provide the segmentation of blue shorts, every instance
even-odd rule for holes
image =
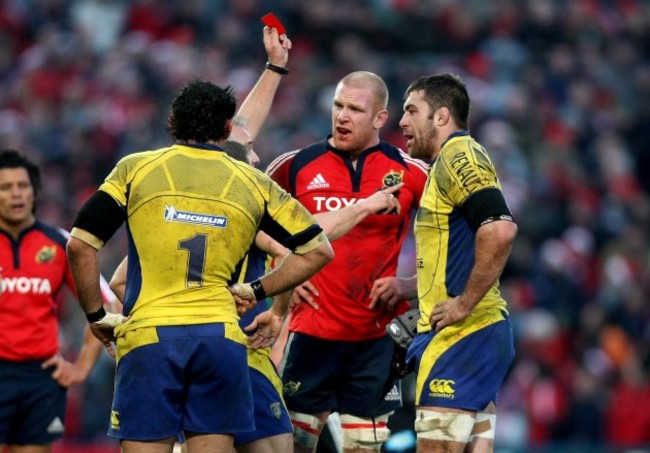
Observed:
[[[248,351],[248,358],[252,389],[254,408],[255,431],[235,434],[235,445],[243,445],[263,438],[294,432],[288,412],[281,395],[282,383],[274,365],[269,357],[269,348],[265,349]]]
[[[114,396],[110,419],[109,436],[125,440],[154,440],[176,436],[180,431],[201,433],[232,434],[254,430],[252,397],[245,345],[229,339],[228,333],[240,328],[236,325],[212,323],[193,325],[143,328],[127,332],[125,336],[118,339],[118,348],[128,349],[128,353],[120,355],[116,373]]]
[[[416,335],[408,350],[406,362],[415,361],[416,383],[415,407],[428,406],[439,406],[474,411],[483,410],[492,400],[496,403],[499,390],[514,359],[514,345],[512,325],[507,315],[497,309],[490,312],[474,312],[457,324],[444,328],[438,334],[434,331]]]
[[[283,392],[286,404],[290,410],[310,414],[325,412],[337,412],[365,418],[387,414],[401,406],[401,387],[390,371],[394,352],[393,340],[386,336],[375,339],[360,341],[340,341],[326,340],[292,331],[287,344],[287,354],[282,372]]]
[[[0,360],[0,444],[19,445],[38,445],[47,444],[62,437],[64,429],[66,402],[66,389],[60,386],[52,379],[51,375],[55,368],[41,369],[42,361],[30,361],[16,362]]]

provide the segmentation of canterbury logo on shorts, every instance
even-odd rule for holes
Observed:
[[[429,384],[430,396],[435,397],[439,397],[452,399],[454,398],[455,390],[453,386],[455,385],[455,381],[451,380],[441,379],[432,379]]]

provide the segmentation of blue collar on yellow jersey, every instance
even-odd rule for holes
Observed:
[[[463,136],[467,136],[470,134],[468,130],[461,130],[454,132],[448,136],[448,138],[443,143],[441,147],[441,149],[445,146],[448,141],[456,137]]]

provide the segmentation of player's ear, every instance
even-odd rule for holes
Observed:
[[[440,127],[445,125],[448,124],[451,119],[451,113],[447,107],[440,107],[434,114],[434,120],[437,126]]]
[[[225,134],[224,139],[228,139],[230,136],[232,132],[233,126],[233,120],[231,119],[227,119],[226,121],[224,131],[225,129]]]
[[[387,121],[388,117],[388,111],[385,109],[383,109],[378,112],[377,113],[375,117],[374,126],[377,130],[384,126]]]

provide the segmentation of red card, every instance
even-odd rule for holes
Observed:
[[[282,23],[279,20],[273,13],[269,12],[261,18],[263,23],[270,28],[276,28],[279,35],[286,34],[286,30]]]

